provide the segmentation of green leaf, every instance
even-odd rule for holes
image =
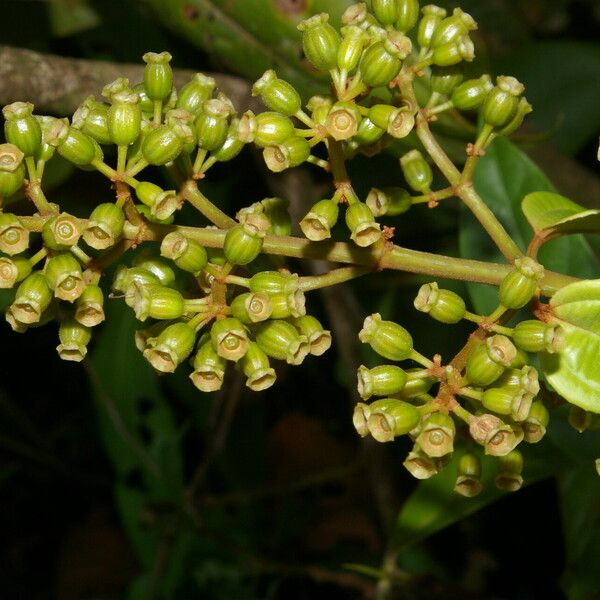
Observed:
[[[542,368],[547,379],[559,394],[571,403],[591,412],[600,413],[600,364],[597,359],[600,354],[600,280],[575,282],[558,291],[549,303],[554,321],[558,321],[563,326],[565,333],[564,340],[561,350],[555,354],[541,353],[540,358]]]
[[[533,192],[555,192],[551,183],[540,169],[521,151],[504,138],[497,138],[479,162],[474,174],[474,184],[476,189],[521,249],[525,250],[532,236],[531,228],[521,209],[522,198]],[[600,261],[582,235],[574,235],[551,240],[540,249],[538,259],[546,267],[555,271],[588,279],[596,278],[600,272]],[[463,208],[459,234],[460,253],[463,257],[502,263],[504,259],[481,226],[467,209]],[[490,312],[497,306],[497,291],[494,287],[469,284],[469,290],[476,311],[480,313]]]
[[[98,14],[90,4],[88,0],[53,0],[49,6],[49,13],[50,23],[53,35],[57,37],[65,37],[83,32],[95,27],[100,23],[100,18]]]
[[[600,210],[588,210],[565,197],[551,192],[533,192],[525,196],[522,203],[522,210],[534,231],[547,235],[555,233],[565,234],[570,233],[594,233],[600,231]]]

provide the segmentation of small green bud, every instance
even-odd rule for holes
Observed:
[[[374,144],[380,140],[386,131],[378,127],[367,117],[363,117],[359,124],[358,129],[352,140],[355,143],[361,146],[369,146]]]
[[[398,16],[394,25],[394,28],[399,31],[405,33],[411,30],[416,24],[419,18],[419,0],[396,0]]]
[[[121,235],[125,221],[125,217],[122,209],[114,203],[102,203],[95,208],[90,215],[87,228],[83,233],[83,238],[86,243],[93,248],[100,250],[108,248],[114,245],[118,240]]]
[[[518,129],[527,115],[533,111],[533,107],[527,100],[525,97],[521,97],[515,113],[511,120],[503,127],[496,132],[499,135],[508,136]]]
[[[95,100],[94,96],[89,96],[77,109],[73,115],[72,120],[72,127],[80,130],[85,134],[89,136],[100,144],[111,144],[111,140],[108,127],[107,120],[109,105]]]
[[[356,134],[361,118],[360,112],[355,104],[351,102],[336,102],[331,108],[325,122],[325,126],[327,131],[330,136],[339,141],[348,139],[352,137]]]
[[[495,415],[487,414],[481,414],[472,418],[469,423],[469,431],[472,438],[478,443],[484,446],[486,454],[494,456],[504,456],[513,450],[523,440],[523,432],[521,428],[516,426],[512,427],[504,422]]]
[[[513,77],[505,76],[499,76],[496,80],[496,85],[489,93],[486,97],[482,110],[482,115],[485,123],[498,128],[507,125],[512,119],[518,110],[519,102],[519,96],[524,92],[524,87],[518,80]]]
[[[266,147],[263,151],[263,155],[265,163],[270,170],[274,172],[279,172],[292,167],[298,166],[306,161],[310,154],[310,146],[307,140],[298,136],[291,136],[285,140],[280,144]]]
[[[506,308],[517,309],[526,305],[534,295],[538,287],[538,282],[544,277],[544,268],[534,260],[528,257],[518,258],[514,261],[514,270],[507,274],[504,278],[499,287],[499,297],[500,301]]]
[[[481,461],[477,455],[470,453],[465,453],[459,460],[457,477],[454,488],[454,492],[466,497],[475,497],[482,491],[481,476]]]
[[[179,232],[173,232],[164,237],[160,248],[161,256],[173,260],[178,267],[185,271],[197,274],[205,268],[208,262],[208,258],[207,251],[196,241],[186,237],[185,235]]]
[[[549,422],[549,414],[548,410],[540,400],[537,400],[532,403],[528,417],[521,423],[524,433],[524,439],[529,443],[537,443],[543,438],[546,432],[546,428]]]
[[[409,357],[413,350],[413,341],[408,331],[398,324],[391,321],[384,321],[378,312],[367,317],[359,334],[359,338],[361,342],[369,344],[377,354],[390,360],[399,361],[403,360]]]
[[[364,49],[369,39],[368,35],[361,27],[354,25],[350,25],[344,29],[342,38],[338,49],[337,58],[337,68],[348,73],[352,73],[357,67],[360,61]]]
[[[525,320],[517,324],[513,330],[513,341],[517,347],[528,352],[540,352],[555,353],[559,351],[563,348],[565,334],[564,329],[561,325],[553,323],[547,323],[536,320]]]
[[[503,387],[507,386],[519,388],[533,395],[537,395],[540,389],[539,383],[538,374],[535,368],[529,365],[525,365],[519,369],[513,368],[508,368],[495,383],[495,387]]]
[[[431,70],[430,85],[432,91],[446,96],[450,95],[453,91],[463,80],[463,67],[460,65],[455,65],[448,67],[443,67],[433,66]]]
[[[424,284],[420,289],[414,303],[415,308],[420,311],[428,314],[437,321],[448,324],[453,324],[459,322],[465,315],[466,309],[464,300],[457,294],[453,291],[439,288],[437,282],[433,282],[428,284]]]
[[[400,164],[405,180],[412,189],[423,194],[429,193],[433,177],[432,169],[422,155],[418,150],[412,150],[400,157]]]
[[[306,238],[312,241],[320,241],[331,237],[331,229],[337,221],[339,213],[338,204],[330,199],[323,199],[314,204],[306,215],[300,222],[300,227]]]
[[[392,365],[381,365],[370,369],[363,365],[360,365],[357,372],[358,392],[362,399],[367,400],[373,395],[378,396],[388,396],[397,393],[403,389],[406,383],[407,377],[406,373],[402,368]]]
[[[6,141],[18,147],[23,153],[25,157],[35,156],[39,152],[42,142],[42,133],[40,124],[33,115],[33,104],[24,102],[15,102],[4,107],[2,111],[5,121],[4,128]]]
[[[52,289],[56,298],[72,302],[81,296],[86,286],[81,269],[81,266],[75,257],[69,253],[62,253],[54,256],[47,261],[44,270],[50,289]]]
[[[185,308],[184,298],[179,291],[159,284],[141,284],[134,281],[128,289],[127,293],[133,295],[132,304],[137,320],[144,321],[149,317],[160,320],[167,320],[178,319],[183,315]]]
[[[216,80],[201,73],[196,73],[189,82],[184,85],[179,91],[178,97],[176,103],[176,108],[183,109],[194,115],[198,115],[202,110],[203,103],[211,97],[216,85]]]
[[[77,243],[83,231],[82,222],[76,217],[67,213],[62,213],[47,220],[42,230],[42,238],[45,246],[54,250],[66,250]]]
[[[381,24],[382,26],[387,27],[393,25],[399,17],[399,8],[397,0],[371,0],[371,8],[372,12],[376,18]]]
[[[81,131],[61,120],[56,120],[53,128],[49,130],[48,135],[49,136],[48,143],[56,146],[59,154],[68,161],[79,167],[84,167],[90,164],[94,160],[103,157],[102,152],[97,143],[94,139]],[[56,136],[54,142],[51,136]]]
[[[440,412],[436,412],[424,417],[419,429],[419,433],[415,441],[427,455],[436,458],[444,456],[453,452],[454,448],[454,440],[456,433],[456,428],[453,420],[451,416]]]
[[[389,187],[381,189],[372,188],[366,198],[366,203],[375,217],[387,215],[388,216],[396,216],[402,214],[410,209],[412,205],[411,195],[405,189],[398,187]]]
[[[143,59],[146,65],[144,72],[144,86],[149,98],[156,101],[161,101],[167,99],[171,94],[173,79],[173,75],[172,70],[169,64],[172,58],[171,54],[167,52],[156,53],[152,52],[148,52],[143,55]]]
[[[193,136],[193,132],[189,126],[182,124],[176,125],[162,125],[152,130],[145,135],[142,143],[141,150],[144,158],[149,164],[156,165],[163,165],[172,162],[183,150],[184,141]]]
[[[379,225],[376,221],[371,210],[366,204],[359,202],[355,202],[346,208],[345,218],[346,224],[351,233],[351,238],[359,247],[368,247],[381,239],[382,232]]]
[[[419,422],[420,418],[420,414],[414,406],[401,400],[389,398],[373,402],[370,406],[370,413],[367,423],[369,431],[375,440],[382,442],[390,442],[396,437],[403,435],[415,428]]]
[[[522,487],[523,481],[522,475],[523,463],[523,458],[521,453],[517,450],[513,450],[505,456],[501,456],[498,463],[498,472],[495,479],[495,484],[497,488],[506,491],[513,492],[518,490]]]
[[[155,275],[161,285],[168,287],[172,287],[175,282],[175,272],[168,264],[156,258],[147,258],[143,254],[137,256],[134,260],[134,266],[138,268],[144,269]]]
[[[78,322],[87,327],[93,327],[104,321],[105,317],[103,308],[104,300],[104,296],[100,287],[95,284],[88,284],[81,294],[75,302],[75,318]]]
[[[222,387],[226,366],[226,359],[219,355],[214,349],[208,333],[200,339],[198,346],[198,350],[192,360],[193,371],[189,376],[195,386],[201,391],[206,392],[210,392],[218,390]]]
[[[421,10],[422,16],[419,22],[417,36],[417,40],[420,47],[424,49],[430,48],[436,29],[447,14],[447,10],[435,5],[426,5]]]
[[[477,25],[472,16],[464,12],[459,8],[455,8],[452,16],[446,17],[436,25],[430,45],[434,48],[450,43],[452,43],[467,35],[472,31],[477,30]]]
[[[386,85],[393,79],[394,79],[400,70],[402,61],[410,53],[412,46],[409,38],[397,32],[390,32],[386,40],[377,42],[368,47],[364,52],[359,67],[360,77],[365,84],[371,87],[377,87]]]
[[[111,96],[112,103],[107,112],[107,121],[108,131],[112,142],[118,146],[128,146],[134,143],[140,134],[142,114],[139,104],[139,95],[129,90],[125,89]]]
[[[10,307],[11,312],[15,319],[21,323],[28,325],[39,322],[43,312],[49,307],[52,301],[52,293],[45,276],[40,272],[37,271],[32,273],[24,279],[17,289],[15,299]]]
[[[30,262],[27,258],[17,257],[12,258],[4,257],[0,257],[0,289],[11,289],[16,283],[21,281],[27,277],[31,272],[32,267]]]
[[[215,322],[211,328],[210,334],[213,348],[217,354],[227,360],[237,362],[247,352],[250,341],[245,327],[238,319],[229,317]]]
[[[320,125],[324,125],[328,114],[333,104],[332,97],[315,95],[310,98],[307,103],[307,108],[310,112],[313,120]]]
[[[179,202],[176,192],[172,190],[165,191],[157,185],[150,182],[143,181],[138,183],[135,191],[138,198],[144,205],[148,206],[152,215],[159,219],[163,220],[171,216],[179,206]]]
[[[497,414],[506,415],[511,415],[515,421],[522,421],[526,419],[530,410],[533,398],[533,394],[521,388],[513,386],[492,387],[483,392],[482,403],[485,408]]]
[[[472,351],[467,360],[466,367],[466,375],[470,382],[476,385],[485,387],[497,380],[511,363],[517,352],[515,347],[508,337],[501,335],[494,335],[486,339],[485,343],[478,346]]]
[[[328,72],[337,67],[337,56],[340,43],[340,37],[338,32],[328,23],[329,15],[325,13],[319,13],[299,23],[297,27],[302,33],[302,41],[304,53],[307,58],[317,70]]]
[[[263,148],[267,146],[276,145],[281,143],[294,134],[294,125],[289,117],[275,112],[264,112],[256,115],[251,111],[246,111],[239,121],[239,139],[245,143],[253,142],[258,146]]]
[[[270,387],[275,383],[276,377],[275,370],[270,366],[268,357],[262,349],[254,342],[249,342],[248,349],[239,362],[240,367],[247,378],[246,386],[255,391],[261,391]]]
[[[297,328],[301,335],[306,337],[310,346],[310,354],[317,356],[324,354],[331,347],[331,335],[330,331],[324,329],[322,324],[313,316],[305,314],[291,319],[291,323]]]
[[[12,256],[21,253],[29,247],[29,231],[24,227],[19,219],[15,215],[8,213],[0,213],[0,251]]]
[[[295,292],[298,288],[298,275],[287,272],[273,271],[262,271],[252,276],[249,282],[251,292],[263,292],[269,295],[282,293],[287,294]]]
[[[414,114],[406,107],[398,108],[393,106],[384,104],[376,104],[369,109],[369,119],[378,127],[386,130],[388,134],[395,138],[404,138],[413,130],[415,122]]]
[[[470,79],[458,85],[452,92],[451,100],[454,106],[460,110],[474,110],[480,107],[489,93],[494,88],[489,76],[485,74],[478,79]]]
[[[413,448],[403,463],[404,467],[417,479],[422,480],[428,479],[440,472],[444,465],[444,458],[438,459],[428,456],[416,443]]]
[[[189,356],[193,349],[196,335],[194,330],[185,323],[178,322],[168,326],[160,333],[151,347],[146,348],[143,352],[144,357],[157,371],[165,373],[171,373]]]
[[[433,51],[431,59],[433,65],[444,67],[452,66],[464,61],[471,62],[474,58],[474,46],[472,41],[467,35],[453,42],[436,47]]]
[[[92,333],[90,328],[82,324],[71,317],[61,320],[59,331],[59,337],[60,343],[56,350],[62,360],[81,362],[87,353],[87,346],[91,339]]]
[[[301,108],[301,101],[300,96],[293,86],[286,81],[279,79],[274,70],[267,70],[255,83],[252,88],[252,96],[258,96],[259,95],[267,107],[272,110],[279,113],[290,116],[299,112]]]
[[[296,365],[301,363],[310,351],[310,346],[306,337],[300,334],[292,324],[282,320],[269,320],[259,324],[255,331],[255,339],[260,348],[270,357],[280,360],[285,360],[289,364]]]
[[[251,214],[247,216],[243,223],[236,225],[228,230],[224,241],[223,252],[228,261],[234,264],[244,265],[249,263],[255,259],[261,251],[264,237],[269,227],[268,219],[264,215],[260,214]]]
[[[6,143],[0,145],[0,205],[3,198],[8,198],[20,189],[23,185],[25,180],[26,172],[25,166],[23,162],[24,154],[15,144]]]
[[[271,316],[272,310],[272,306],[270,298],[267,294],[260,292],[246,292],[235,297],[230,305],[232,315],[243,323],[248,324],[260,322],[266,320]]]

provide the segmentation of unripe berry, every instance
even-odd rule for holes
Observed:
[[[310,346],[305,336],[301,335],[293,325],[283,320],[269,320],[259,324],[256,328],[255,333],[255,339],[260,348],[269,356],[276,359],[284,360],[289,364],[296,365],[301,363],[308,354],[310,350]]]
[[[458,65],[447,67],[441,67],[435,66],[431,68],[430,85],[432,91],[446,96],[450,95],[453,91],[463,80],[463,67]]]
[[[32,269],[30,261],[26,258],[18,257],[11,258],[5,257],[0,257],[0,289],[10,289],[18,282],[23,280],[30,274]]]
[[[413,341],[408,331],[398,324],[391,321],[384,321],[378,312],[367,317],[359,334],[359,338],[361,342],[369,344],[377,354],[385,358],[396,361],[400,361],[409,357],[413,350]]]
[[[279,172],[292,167],[298,166],[306,161],[310,154],[310,146],[307,140],[298,136],[290,136],[280,144],[266,147],[263,152],[265,163],[270,170],[274,172]]]
[[[216,391],[222,387],[227,361],[214,350],[209,334],[205,334],[201,339],[198,345],[198,349],[192,360],[193,372],[189,375],[193,383],[200,391],[207,392]]]
[[[355,104],[351,102],[336,102],[332,107],[326,119],[325,126],[329,135],[339,141],[348,139],[356,134],[361,118],[360,112]]]
[[[445,18],[436,25],[431,42],[431,47],[436,48],[445,44],[452,43],[469,34],[469,32],[477,29],[477,25],[474,19],[469,14],[464,12],[459,8],[455,8],[452,16]]]
[[[126,294],[124,300],[128,306],[133,307],[135,297],[133,284],[137,284],[142,286],[155,284],[159,285],[160,281],[154,274],[147,270],[139,267],[128,268],[123,265],[118,265],[112,285],[112,290]]]
[[[144,87],[149,98],[154,101],[161,101],[167,99],[171,94],[173,79],[173,75],[170,63],[172,57],[169,52],[153,53],[155,52],[148,52],[143,55],[143,59],[146,64],[144,72]]]
[[[437,321],[448,324],[453,324],[459,322],[464,317],[466,310],[464,301],[457,293],[444,289],[439,290],[437,282],[422,285],[414,302],[415,309],[428,314]]]
[[[274,70],[267,70],[253,86],[252,91],[253,96],[259,95],[267,107],[276,112],[291,116],[299,112],[301,108],[301,100],[299,95],[292,85],[285,81],[278,78]]]
[[[385,130],[377,126],[367,117],[363,117],[360,122],[357,131],[352,140],[355,143],[361,146],[365,146],[374,144],[381,139],[385,132]]]
[[[457,476],[454,488],[454,492],[466,497],[473,497],[478,495],[482,491],[481,476],[481,461],[477,455],[470,453],[465,453],[459,460]]]
[[[512,427],[494,415],[488,414],[481,414],[472,418],[469,423],[469,431],[472,438],[478,443],[484,446],[486,454],[494,456],[504,456],[513,450],[523,440],[523,432],[521,428],[516,426]]]
[[[269,295],[284,293],[291,293],[298,289],[298,275],[287,272],[271,271],[263,271],[252,276],[249,282],[251,292],[263,292]]]
[[[211,97],[216,85],[216,80],[201,73],[196,73],[189,82],[184,85],[179,91],[176,103],[176,108],[183,109],[194,115],[198,115],[202,109],[203,103]]]
[[[8,213],[0,213],[0,251],[12,256],[21,253],[29,247],[29,232],[15,215]]]
[[[294,135],[294,126],[291,120],[286,116],[275,112],[267,111],[256,115],[251,111],[247,111],[240,120],[239,125],[239,139],[245,143],[253,142],[258,146],[263,148],[267,146],[280,144],[289,137]]]
[[[521,453],[517,450],[513,450],[505,456],[500,457],[498,465],[498,472],[495,479],[495,483],[496,487],[502,490],[512,492],[519,490],[522,486],[523,482],[522,474],[523,464],[523,458]]]
[[[210,334],[213,348],[217,354],[227,360],[237,362],[247,351],[250,343],[245,326],[237,319],[229,317],[215,322],[211,328]]]
[[[375,217],[386,215],[389,216],[396,216],[402,214],[410,209],[412,205],[412,200],[410,195],[405,189],[398,187],[389,187],[384,189],[372,188],[366,198],[366,203]]]
[[[302,41],[304,53],[307,58],[317,70],[328,72],[337,67],[337,58],[340,41],[339,33],[328,23],[329,15],[325,13],[319,13],[301,22],[297,27],[302,33]]]
[[[381,365],[370,369],[361,364],[358,369],[357,374],[359,395],[365,400],[369,399],[372,395],[381,396],[388,396],[397,393],[403,389],[406,383],[407,377],[406,372],[400,367],[393,365]]]
[[[376,221],[370,209],[366,204],[359,202],[355,202],[346,208],[345,218],[346,224],[351,233],[351,238],[359,247],[368,247],[381,239],[381,231],[380,226]]]
[[[419,18],[419,0],[395,0],[398,7],[398,16],[394,25],[394,28],[399,31],[405,33],[411,30],[416,24]]]
[[[197,274],[205,268],[208,262],[207,250],[196,241],[186,237],[185,235],[179,232],[172,232],[163,238],[160,249],[161,256],[173,260],[178,267],[185,271],[192,273]]]
[[[83,240],[90,246],[96,249],[100,250],[108,248],[114,245],[118,240],[121,235],[125,221],[125,217],[122,209],[114,203],[104,203],[97,206],[90,215],[87,228],[83,233]]]
[[[421,10],[422,16],[419,23],[417,35],[417,40],[420,47],[426,49],[430,48],[433,37],[436,29],[439,24],[446,15],[447,11],[440,7],[433,5],[426,5]]]
[[[185,309],[185,304],[183,296],[177,290],[158,284],[141,284],[134,282],[129,289],[128,294],[133,294],[132,307],[138,320],[144,321],[148,318],[163,320],[169,320],[181,318]]]
[[[505,386],[503,387],[495,387],[486,389],[483,393],[482,400],[482,405],[488,410],[501,415],[510,415],[516,421],[522,421],[526,419],[529,413],[534,395],[521,388],[513,386]]]
[[[205,101],[200,112],[196,118],[194,125],[198,146],[203,149],[210,151],[216,150],[220,148],[226,140],[229,129],[229,118],[236,112],[230,100],[223,94],[219,94],[217,98]]]
[[[179,322],[167,326],[157,337],[152,347],[146,348],[143,352],[144,357],[157,371],[165,373],[171,373],[175,371],[178,365],[182,363],[191,353],[193,349],[196,335],[193,329],[185,323]]]
[[[224,254],[228,261],[234,264],[246,265],[255,259],[261,251],[264,237],[268,229],[269,225],[268,219],[262,214],[249,215],[243,222],[230,228],[225,237],[223,249]]]
[[[359,63],[365,46],[369,39],[368,35],[361,27],[354,25],[350,25],[344,29],[342,38],[339,47],[337,57],[337,67],[342,71],[348,73],[352,73],[357,67]]]
[[[434,48],[431,59],[433,65],[442,67],[453,66],[463,61],[471,62],[474,58],[474,44],[468,36],[464,36],[454,41]]]
[[[268,355],[254,342],[249,342],[248,350],[240,360],[239,364],[244,374],[247,378],[245,385],[254,391],[261,391],[270,387],[275,383],[276,377],[274,369],[270,367]]]
[[[412,46],[410,39],[399,33],[394,34],[391,32],[385,40],[377,42],[368,47],[363,53],[359,68],[361,80],[370,87],[376,87],[386,85],[397,75],[400,69],[402,60],[410,53]]]
[[[244,146],[244,142],[239,139],[239,127],[240,123],[238,119],[235,118],[231,120],[225,140],[221,146],[213,150],[211,155],[216,161],[225,162],[232,160],[234,158],[240,153]]]
[[[75,257],[69,253],[55,255],[46,262],[44,272],[49,286],[54,292],[56,298],[73,302],[82,294],[86,286],[81,269],[81,266]]]
[[[310,346],[310,354],[316,356],[320,356],[326,352],[331,346],[331,335],[330,331],[324,329],[322,324],[313,316],[307,314],[290,319],[290,321],[302,335],[306,337]]]
[[[409,186],[413,189],[424,194],[429,192],[433,178],[432,169],[422,155],[418,150],[412,150],[400,157],[400,165],[405,179]]]
[[[300,290],[295,290],[294,292],[287,294],[282,293],[278,294],[273,294],[269,296],[272,311],[271,316],[274,319],[279,319],[291,317],[299,317],[306,314],[305,303],[305,294]]]
[[[529,414],[522,424],[524,435],[524,439],[529,443],[537,443],[543,438],[546,432],[546,428],[549,422],[549,414],[548,410],[540,400],[537,400],[532,403]]]
[[[76,128],[65,125],[66,129],[66,134],[57,147],[58,153],[64,158],[77,166],[82,167],[86,166],[96,159],[102,160],[103,156],[102,152],[96,141],[91,137]],[[59,119],[58,123],[63,123]]]
[[[524,92],[524,87],[518,80],[513,77],[507,76],[499,76],[496,80],[497,84],[490,92],[487,96],[483,105],[482,114],[485,123],[494,127],[502,127],[508,124],[514,116],[517,111],[519,104],[519,96]]]
[[[134,265],[138,268],[144,269],[155,275],[161,285],[169,287],[173,286],[176,277],[173,269],[167,263],[155,258],[146,258],[142,255],[134,258]]]
[[[149,207],[151,214],[161,220],[170,217],[175,211],[179,205],[179,201],[174,190],[165,191],[157,185],[150,182],[143,181],[138,183],[135,190],[136,195],[143,204]]]
[[[414,115],[406,107],[398,108],[390,105],[380,104],[372,106],[369,110],[369,119],[378,127],[387,131],[388,134],[395,138],[404,138],[411,132],[414,127],[415,121]]]
[[[518,258],[514,261],[515,269],[505,276],[499,287],[499,299],[501,304],[507,308],[516,309],[520,308],[526,305],[534,295],[538,287],[538,282],[544,277],[544,269],[539,263],[528,257]]]
[[[270,317],[273,309],[271,304],[271,300],[267,294],[259,292],[249,292],[240,294],[233,299],[230,305],[232,315],[243,323],[248,324],[264,321]]]
[[[437,458],[450,454],[454,449],[454,440],[456,433],[456,429],[452,416],[439,412],[429,414],[424,418],[419,428],[419,433],[415,441],[427,455]]]
[[[565,334],[562,326],[554,323],[546,323],[536,320],[525,320],[517,324],[513,330],[513,341],[517,347],[528,352],[540,352],[555,353],[561,350],[564,344],[564,338]]]
[[[438,458],[429,457],[416,443],[402,465],[410,472],[412,476],[420,480],[428,479],[439,473],[446,463],[446,457]]]
[[[25,179],[26,171],[25,166],[23,162],[24,154],[15,144],[6,143],[0,145],[0,205],[3,198],[8,198],[20,189],[23,185]]]
[[[15,298],[10,308],[13,317],[19,322],[27,325],[39,322],[43,312],[49,307],[52,301],[52,293],[45,276],[41,272],[37,271],[32,273],[23,280],[17,289]]]
[[[478,79],[470,79],[458,85],[452,92],[451,100],[454,106],[460,110],[474,110],[480,107],[489,93],[494,88],[489,75],[485,74]]]
[[[129,90],[124,90],[112,95],[111,99],[112,103],[107,112],[107,124],[110,137],[113,143],[119,146],[128,146],[134,143],[141,131],[141,110],[139,104],[139,95]]]
[[[5,121],[4,128],[6,141],[18,147],[23,153],[25,157],[35,156],[38,152],[42,143],[42,131],[39,123],[33,115],[33,104],[24,102],[15,102],[4,107],[2,111]]]
[[[75,302],[75,312],[74,317],[78,322],[87,327],[93,327],[104,321],[105,317],[103,308],[104,300],[104,296],[100,286],[93,284],[88,284],[80,296]]]
[[[420,419],[420,414],[414,406],[402,400],[387,398],[375,402],[370,405],[370,413],[367,423],[369,431],[375,440],[382,442],[388,442],[393,441],[395,437],[403,435],[407,433],[416,427]]]
[[[476,385],[484,387],[489,385],[499,378],[507,367],[509,367],[517,352],[515,347],[511,341],[505,336],[501,335],[495,335],[486,339],[485,343],[478,346],[472,351],[467,360],[466,367],[466,375],[470,382]]]
[[[145,134],[142,142],[141,149],[143,157],[149,164],[156,165],[163,165],[173,161],[182,151],[185,142],[192,138],[193,140],[193,133],[190,127],[182,124],[177,125],[162,125],[152,130]]]
[[[101,144],[111,144],[111,140],[108,128],[107,117],[109,105],[96,101],[93,96],[89,96],[78,108],[73,115],[71,122],[73,127],[80,130]]]
[[[272,235],[285,236],[291,235],[292,227],[289,209],[289,200],[277,197],[265,198],[258,203],[262,206],[264,216],[265,215],[270,222],[268,233]]]
[[[61,213],[47,220],[42,230],[42,238],[45,246],[53,250],[66,250],[77,243],[83,232],[83,223],[76,217],[67,213]]]
[[[87,346],[91,339],[92,333],[90,328],[76,321],[72,316],[62,320],[59,329],[59,337],[60,343],[56,350],[62,360],[81,362],[87,353]]]

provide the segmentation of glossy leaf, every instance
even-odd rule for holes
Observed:
[[[565,197],[551,192],[534,192],[525,196],[522,203],[522,210],[533,229],[543,235],[549,235],[555,233],[563,234],[572,233],[592,233],[600,231],[600,210],[588,210]]]
[[[497,138],[479,162],[474,175],[475,188],[504,226],[521,249],[525,250],[532,236],[531,228],[521,209],[521,202],[526,195],[535,192],[555,192],[551,183],[540,169],[521,151],[506,139]],[[585,238],[581,234],[553,239],[540,249],[538,259],[547,269],[588,279],[596,278],[600,272],[600,262]],[[505,261],[484,230],[467,209],[463,207],[459,236],[460,252],[463,257],[502,263]],[[497,304],[497,288],[469,283],[469,290],[476,312],[483,313],[493,310]]]

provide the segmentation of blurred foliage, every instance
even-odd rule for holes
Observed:
[[[491,487],[476,500],[449,495],[455,473],[454,464],[433,480],[415,483],[400,466],[407,449],[401,443],[390,449],[388,460],[392,489],[402,502],[391,540],[379,513],[372,473],[349,422],[353,378],[334,351],[294,373],[283,368],[274,391],[248,396],[234,378],[225,394],[200,396],[184,377],[159,378],[141,358],[133,343],[134,319],[120,304],[108,303],[111,312],[84,371],[60,362],[53,350],[55,332],[36,331],[25,339],[13,336],[0,349],[4,373],[0,387],[0,492],[4,540],[0,572],[5,597],[48,598],[53,585],[64,598],[252,598],[364,598],[388,544],[399,566],[410,573],[401,590],[414,598],[517,597],[511,582],[527,563],[530,575],[520,586],[518,598],[561,597],[554,574],[564,570],[562,586],[569,599],[584,600],[598,594],[599,486],[591,459],[598,453],[598,432],[578,434],[559,421],[543,444],[527,448],[526,483],[556,477],[558,492],[548,480],[506,499]],[[307,16],[326,9],[336,21],[350,0],[144,0],[136,3],[111,0],[7,0],[0,27],[0,43],[95,59],[136,62],[144,51],[170,49],[176,67],[225,69],[253,79],[272,66],[309,94],[324,88],[302,58],[296,24]],[[534,126],[564,153],[582,155],[600,129],[598,11],[595,0],[469,1],[459,3],[480,21],[480,44],[494,71],[521,77],[535,109]],[[532,232],[519,207],[525,193],[554,189],[543,174],[515,145],[498,139],[483,158],[475,174],[475,185],[522,248]],[[385,317],[409,321],[421,352],[451,355],[467,328],[436,327],[410,307],[421,278],[384,272],[351,286],[362,314],[378,309]],[[418,218],[392,220],[402,245],[485,260],[500,259],[470,215],[443,204],[433,212],[420,206]],[[215,169],[204,191],[232,211],[267,193],[269,183],[258,178],[253,155],[244,154],[241,169]],[[598,275],[598,259],[583,236],[555,240],[543,248],[541,259],[554,269],[583,276]],[[355,160],[350,172],[361,194],[375,184],[397,183],[393,156]],[[100,189],[82,188],[82,174],[56,173],[56,193],[73,206],[102,198]],[[491,307],[491,287],[454,284],[457,291],[469,290],[473,308],[483,313]],[[452,132],[448,144],[462,152],[464,133]],[[16,376],[23,363],[35,372]],[[99,565],[96,578],[84,575]],[[227,439],[216,449],[215,435]],[[348,570],[343,563],[360,563]]]

